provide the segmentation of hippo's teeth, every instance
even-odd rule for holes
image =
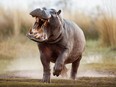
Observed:
[[[34,37],[37,39],[40,37],[38,36]]]

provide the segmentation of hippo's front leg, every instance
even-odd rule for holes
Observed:
[[[58,76],[60,75],[64,65],[64,63],[67,58],[69,53],[68,50],[66,50],[60,54],[57,59],[55,63],[53,74],[55,77],[55,75]]]
[[[50,83],[50,60],[49,62],[48,58],[44,57],[46,56],[41,54],[41,58],[40,56],[43,67],[43,82]]]

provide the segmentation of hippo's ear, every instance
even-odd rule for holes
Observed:
[[[58,16],[61,12],[61,10],[60,10],[57,12]]]

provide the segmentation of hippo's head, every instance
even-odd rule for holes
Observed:
[[[59,15],[61,12],[61,10],[57,11],[54,9],[45,9],[47,8],[39,9],[39,8],[34,10],[29,14],[33,16],[31,17],[35,17],[35,22],[33,26],[29,31],[27,34],[28,37],[32,40],[38,42],[44,42],[54,38],[55,39],[61,32],[62,20],[60,16]]]

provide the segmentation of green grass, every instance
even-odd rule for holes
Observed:
[[[85,57],[93,55],[97,56],[95,55],[101,56],[101,59],[102,63],[107,64],[116,64],[116,50],[113,49],[109,47],[103,47],[101,46],[99,41],[97,40],[88,40],[86,46],[86,48],[84,54]]]
[[[69,80],[65,80],[61,79],[57,80],[56,79],[52,79],[50,84],[48,83],[42,83],[40,79],[39,80],[37,79],[0,79],[0,87],[116,87],[116,82],[115,84],[116,78],[94,78],[82,77],[75,81]]]

